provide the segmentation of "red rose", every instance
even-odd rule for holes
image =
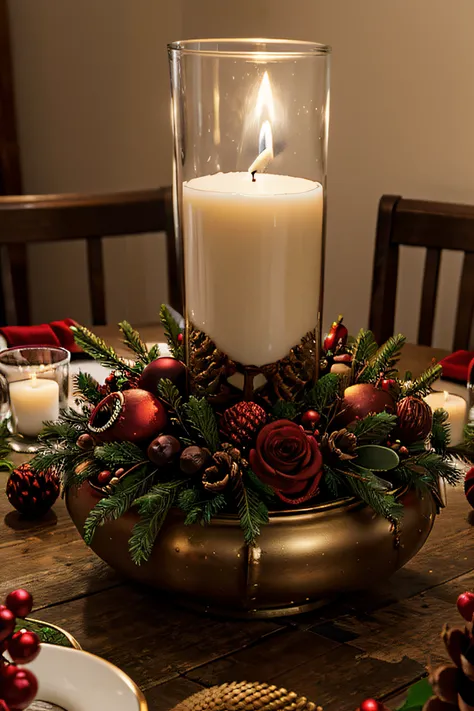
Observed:
[[[255,448],[250,451],[249,459],[252,470],[262,481],[272,487],[282,501],[296,505],[310,499],[316,494],[322,474],[322,456],[316,439],[311,435],[306,434],[300,426],[288,420],[278,420],[265,425],[260,431],[257,438]]]

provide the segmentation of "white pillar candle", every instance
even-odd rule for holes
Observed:
[[[221,173],[195,178],[183,184],[184,243],[187,309],[193,325],[207,334],[224,353],[241,364],[260,366],[284,358],[306,333],[315,328],[318,321],[322,243],[323,190],[321,184],[306,179],[281,175],[257,173],[254,183],[249,172]]]
[[[461,397],[445,392],[432,392],[424,398],[425,402],[430,406],[433,412],[440,407],[448,412],[448,422],[450,426],[450,435],[451,445],[457,445],[463,441],[463,430],[466,423],[467,411],[467,402]]]
[[[32,437],[37,436],[43,427],[43,422],[57,420],[59,413],[59,387],[56,381],[34,376],[30,379],[14,382],[9,384],[10,401],[13,417],[16,423],[16,429],[19,434]]]

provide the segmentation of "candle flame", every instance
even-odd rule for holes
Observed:
[[[37,385],[37,377],[36,373],[32,373],[31,376],[31,385],[34,389]]]
[[[273,144],[272,122],[274,119],[274,104],[271,86],[267,70],[265,72],[259,89],[256,106],[256,116],[261,125],[259,136],[259,154],[249,168],[249,172],[253,175],[257,172],[263,172],[274,157]]]
[[[448,391],[444,391],[444,401],[446,402],[449,398],[449,393]]]

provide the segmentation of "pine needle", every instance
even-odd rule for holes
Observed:
[[[433,415],[431,436],[430,437],[431,445],[435,452],[444,456],[450,444],[450,426],[448,422],[448,414],[444,409],[440,408],[434,411]]]
[[[136,445],[130,442],[109,442],[95,448],[94,453],[95,457],[111,468],[123,467],[128,468],[147,461],[145,453]]]
[[[432,384],[439,378],[441,377],[442,371],[442,367],[439,363],[430,367],[418,378],[402,384],[402,396],[417,395],[420,397],[424,397],[430,393]]]
[[[375,474],[368,470],[357,468],[357,477],[347,476],[347,482],[354,494],[368,505],[378,514],[392,521],[396,522],[400,521],[404,510],[403,504],[397,501],[393,495],[386,493],[386,485]]]
[[[128,372],[132,367],[121,360],[113,348],[107,345],[104,340],[93,334],[90,330],[83,326],[75,325],[70,327],[73,333],[76,344],[81,347],[83,351],[105,367]]]
[[[386,412],[374,414],[370,414],[361,420],[357,420],[348,425],[347,429],[356,435],[359,445],[366,443],[374,444],[386,441],[390,433],[394,428],[397,421],[397,417]]]
[[[234,491],[240,523],[244,536],[245,543],[250,546],[255,546],[259,535],[261,526],[268,523],[268,510],[265,504],[259,498],[257,493],[246,486],[242,477],[238,477],[234,485]]]
[[[402,349],[407,339],[403,335],[399,334],[389,338],[377,351],[362,370],[359,375],[358,382],[365,383],[375,383],[380,377],[391,378],[398,374],[394,367],[400,358]]]
[[[329,373],[320,378],[311,390],[308,391],[305,396],[305,401],[308,406],[310,406],[320,413],[325,409],[332,405],[339,391],[339,377],[337,374]]]
[[[123,336],[123,342],[125,346],[129,348],[136,357],[140,361],[145,365],[149,363],[149,353],[145,343],[142,340],[138,331],[134,329],[128,321],[124,320],[118,324],[120,330]]]
[[[168,343],[168,345],[173,356],[179,360],[184,360],[184,348],[179,342],[179,338],[182,332],[178,324],[171,314],[168,308],[163,304],[160,310],[160,319],[162,323]]]
[[[205,398],[197,398],[192,395],[184,406],[184,411],[189,422],[192,427],[205,442],[212,452],[218,451],[220,444],[219,436],[216,418],[211,406]]]
[[[81,371],[73,376],[74,390],[80,393],[83,398],[94,405],[96,405],[101,401],[103,397],[99,389],[99,382],[89,374]]]

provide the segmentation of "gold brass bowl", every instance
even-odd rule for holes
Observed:
[[[178,510],[170,512],[155,544],[150,561],[138,567],[133,563],[128,552],[128,538],[139,515],[132,509],[116,521],[110,522],[97,530],[92,543],[93,551],[114,569],[132,579],[172,593],[174,598],[213,613],[237,617],[265,617],[297,614],[315,607],[343,592],[359,589],[390,576],[416,554],[424,544],[433,526],[438,507],[430,494],[419,498],[414,491],[404,489],[397,494],[405,509],[399,531],[394,531],[389,522],[360,501],[349,499],[319,505],[311,508],[272,513],[268,524],[263,527],[256,549],[245,545],[237,517],[230,515],[217,516],[209,526],[185,526],[182,514]],[[101,497],[87,483],[67,493],[67,505],[72,519],[81,534],[87,515]]]

